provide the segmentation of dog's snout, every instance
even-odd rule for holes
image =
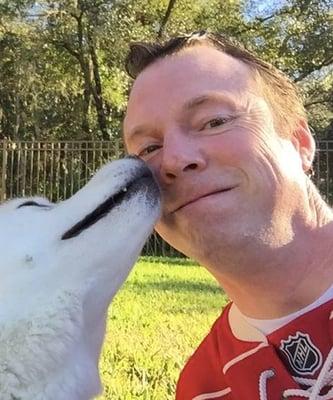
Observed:
[[[124,158],[138,161],[141,164],[139,169],[138,169],[135,178],[134,176],[134,180],[136,180],[142,178],[154,178],[154,175],[150,168],[148,166],[141,158],[134,154],[129,154]]]
[[[129,154],[124,157],[127,159],[131,159],[140,160],[142,161],[137,155],[133,154]]]
[[[140,177],[143,178],[152,178],[154,177],[152,172],[149,167],[145,166],[146,167],[142,169],[142,173]]]

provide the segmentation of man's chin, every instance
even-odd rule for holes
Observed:
[[[169,224],[165,224],[163,221],[159,220],[155,226],[155,230],[163,240],[171,246],[178,251],[182,253],[186,256],[191,257],[188,253],[188,245],[192,242],[192,238],[186,234],[187,229],[183,230],[184,226],[183,225],[181,230],[175,223]]]

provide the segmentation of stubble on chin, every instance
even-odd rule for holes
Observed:
[[[248,264],[250,259],[255,260],[259,253],[265,254],[267,250],[283,246],[290,242],[293,238],[293,233],[291,227],[287,227],[284,223],[281,215],[276,219],[266,216],[266,218],[252,216],[250,225],[240,218],[231,220],[227,218],[219,221],[215,214],[211,219],[207,214],[205,219],[204,217],[192,219],[183,218],[181,219],[175,216],[163,216],[156,226],[156,231],[172,246],[187,256],[196,260],[203,265],[212,267],[230,273],[236,273],[244,268],[248,269]]]

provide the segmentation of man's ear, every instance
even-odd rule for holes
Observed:
[[[291,140],[293,144],[298,152],[302,161],[303,170],[306,172],[310,170],[312,165],[315,154],[315,141],[312,135],[306,120],[304,119],[300,119],[298,124],[293,133]]]

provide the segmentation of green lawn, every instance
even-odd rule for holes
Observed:
[[[206,270],[186,260],[160,259],[143,258],[136,264],[127,281],[114,300],[109,312],[107,332],[100,365],[104,387],[104,394],[97,399],[102,400],[130,400],[134,399],[155,400],[174,399],[175,387],[179,373],[186,360],[203,338],[227,301],[226,297]]]

